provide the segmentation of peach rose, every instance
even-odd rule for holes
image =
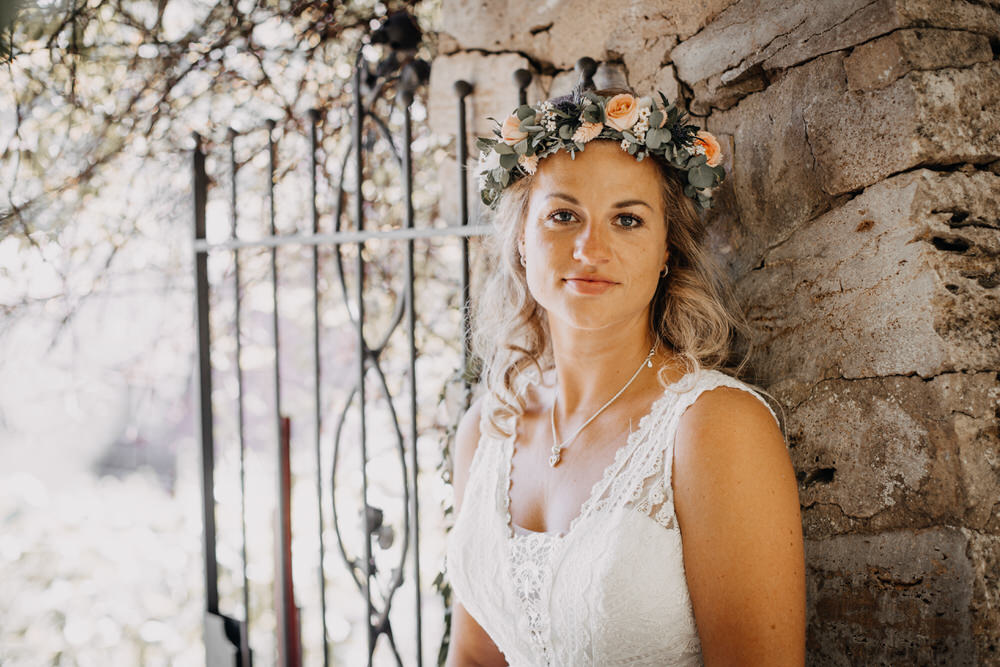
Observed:
[[[605,112],[608,125],[620,131],[630,130],[637,120],[639,107],[635,98],[631,94],[623,93],[614,96],[606,103]]]
[[[710,133],[700,129],[696,134],[695,144],[702,146],[707,159],[706,164],[712,167],[719,165],[722,160],[722,154],[720,145],[715,137]]]
[[[582,143],[586,143],[597,137],[601,132],[603,128],[603,123],[594,123],[585,121],[581,125],[574,133],[572,137],[572,141]]]
[[[520,120],[516,115],[512,114],[504,120],[501,130],[501,136],[503,141],[509,145],[513,145],[526,138],[528,134],[520,129]]]

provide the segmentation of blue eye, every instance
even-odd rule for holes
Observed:
[[[563,223],[567,223],[573,221],[570,219],[560,219],[556,217],[560,215],[573,216],[572,212],[565,210],[558,210],[549,215],[549,218],[552,219],[556,222]]]
[[[618,217],[621,221],[620,226],[626,229],[634,229],[642,226],[645,222],[640,218],[630,214],[624,214]]]

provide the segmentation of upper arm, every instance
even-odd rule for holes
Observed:
[[[794,472],[781,431],[767,407],[751,394],[739,389],[723,387],[703,393],[683,414],[676,433],[673,482],[676,514],[681,529],[686,577],[706,665],[735,664],[803,665],[805,657],[805,565],[800,509]]]
[[[454,450],[452,481],[454,493],[454,516],[458,516],[471,465],[480,437],[480,422],[482,406],[482,398],[475,400],[460,420],[456,432]]]
[[[494,642],[458,600],[453,598],[450,641],[448,656],[446,662],[446,667],[477,667],[506,666],[506,661]],[[458,516],[469,475],[469,471],[480,437],[481,399],[477,399],[463,416],[459,423],[455,438],[452,482],[454,493],[454,517]]]

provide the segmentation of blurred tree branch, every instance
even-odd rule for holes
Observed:
[[[148,157],[186,159],[192,130],[204,134],[207,147],[223,142],[228,126],[245,132],[260,128],[267,117],[278,121],[278,132],[305,131],[309,107],[330,111],[323,149],[328,155],[338,150],[336,131],[344,122],[338,110],[349,109],[351,69],[356,51],[376,23],[403,7],[415,13],[436,13],[438,1],[364,0],[337,2],[326,0],[51,0],[45,1],[1,0],[0,21],[5,22],[0,97],[0,245],[12,241],[50,265],[66,296],[60,320],[68,323],[80,300],[69,295],[94,294],[107,272],[98,275],[96,284],[84,289],[74,284],[72,253],[104,256],[106,239],[95,242],[71,238],[72,227],[81,225],[82,212],[109,193],[109,185],[133,168],[122,160]],[[27,304],[45,302],[50,293],[5,295],[3,281],[18,270],[0,262],[0,310],[6,319]],[[138,214],[114,217],[116,245],[121,245],[138,234]],[[435,47],[433,33],[420,47],[429,61]],[[324,162],[319,167],[326,182],[334,181]],[[239,155],[237,169],[255,156],[251,153]],[[294,164],[279,165],[279,176],[293,170]],[[118,253],[111,253],[104,268],[109,270]]]

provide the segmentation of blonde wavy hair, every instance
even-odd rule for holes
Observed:
[[[503,423],[524,413],[525,402],[516,384],[524,371],[533,366],[540,374],[553,363],[546,313],[530,294],[517,245],[526,220],[533,179],[526,175],[503,190],[495,210],[484,212],[494,229],[486,239],[487,261],[486,282],[474,306],[473,348],[482,363],[482,381],[493,398],[484,409],[488,427],[501,437],[513,435]],[[684,195],[680,173],[657,160],[669,251],[667,276],[661,277],[651,303],[649,328],[654,337],[678,355],[688,373],[704,368],[731,368],[734,375],[741,372],[751,354],[748,348],[735,362],[733,357],[736,340],[749,342],[749,326],[737,307],[723,270],[702,246],[703,225],[693,200]],[[604,96],[633,91],[621,89],[607,89],[596,92]],[[663,385],[666,368],[660,368],[660,380]],[[550,101],[557,103],[566,98],[556,98]]]

